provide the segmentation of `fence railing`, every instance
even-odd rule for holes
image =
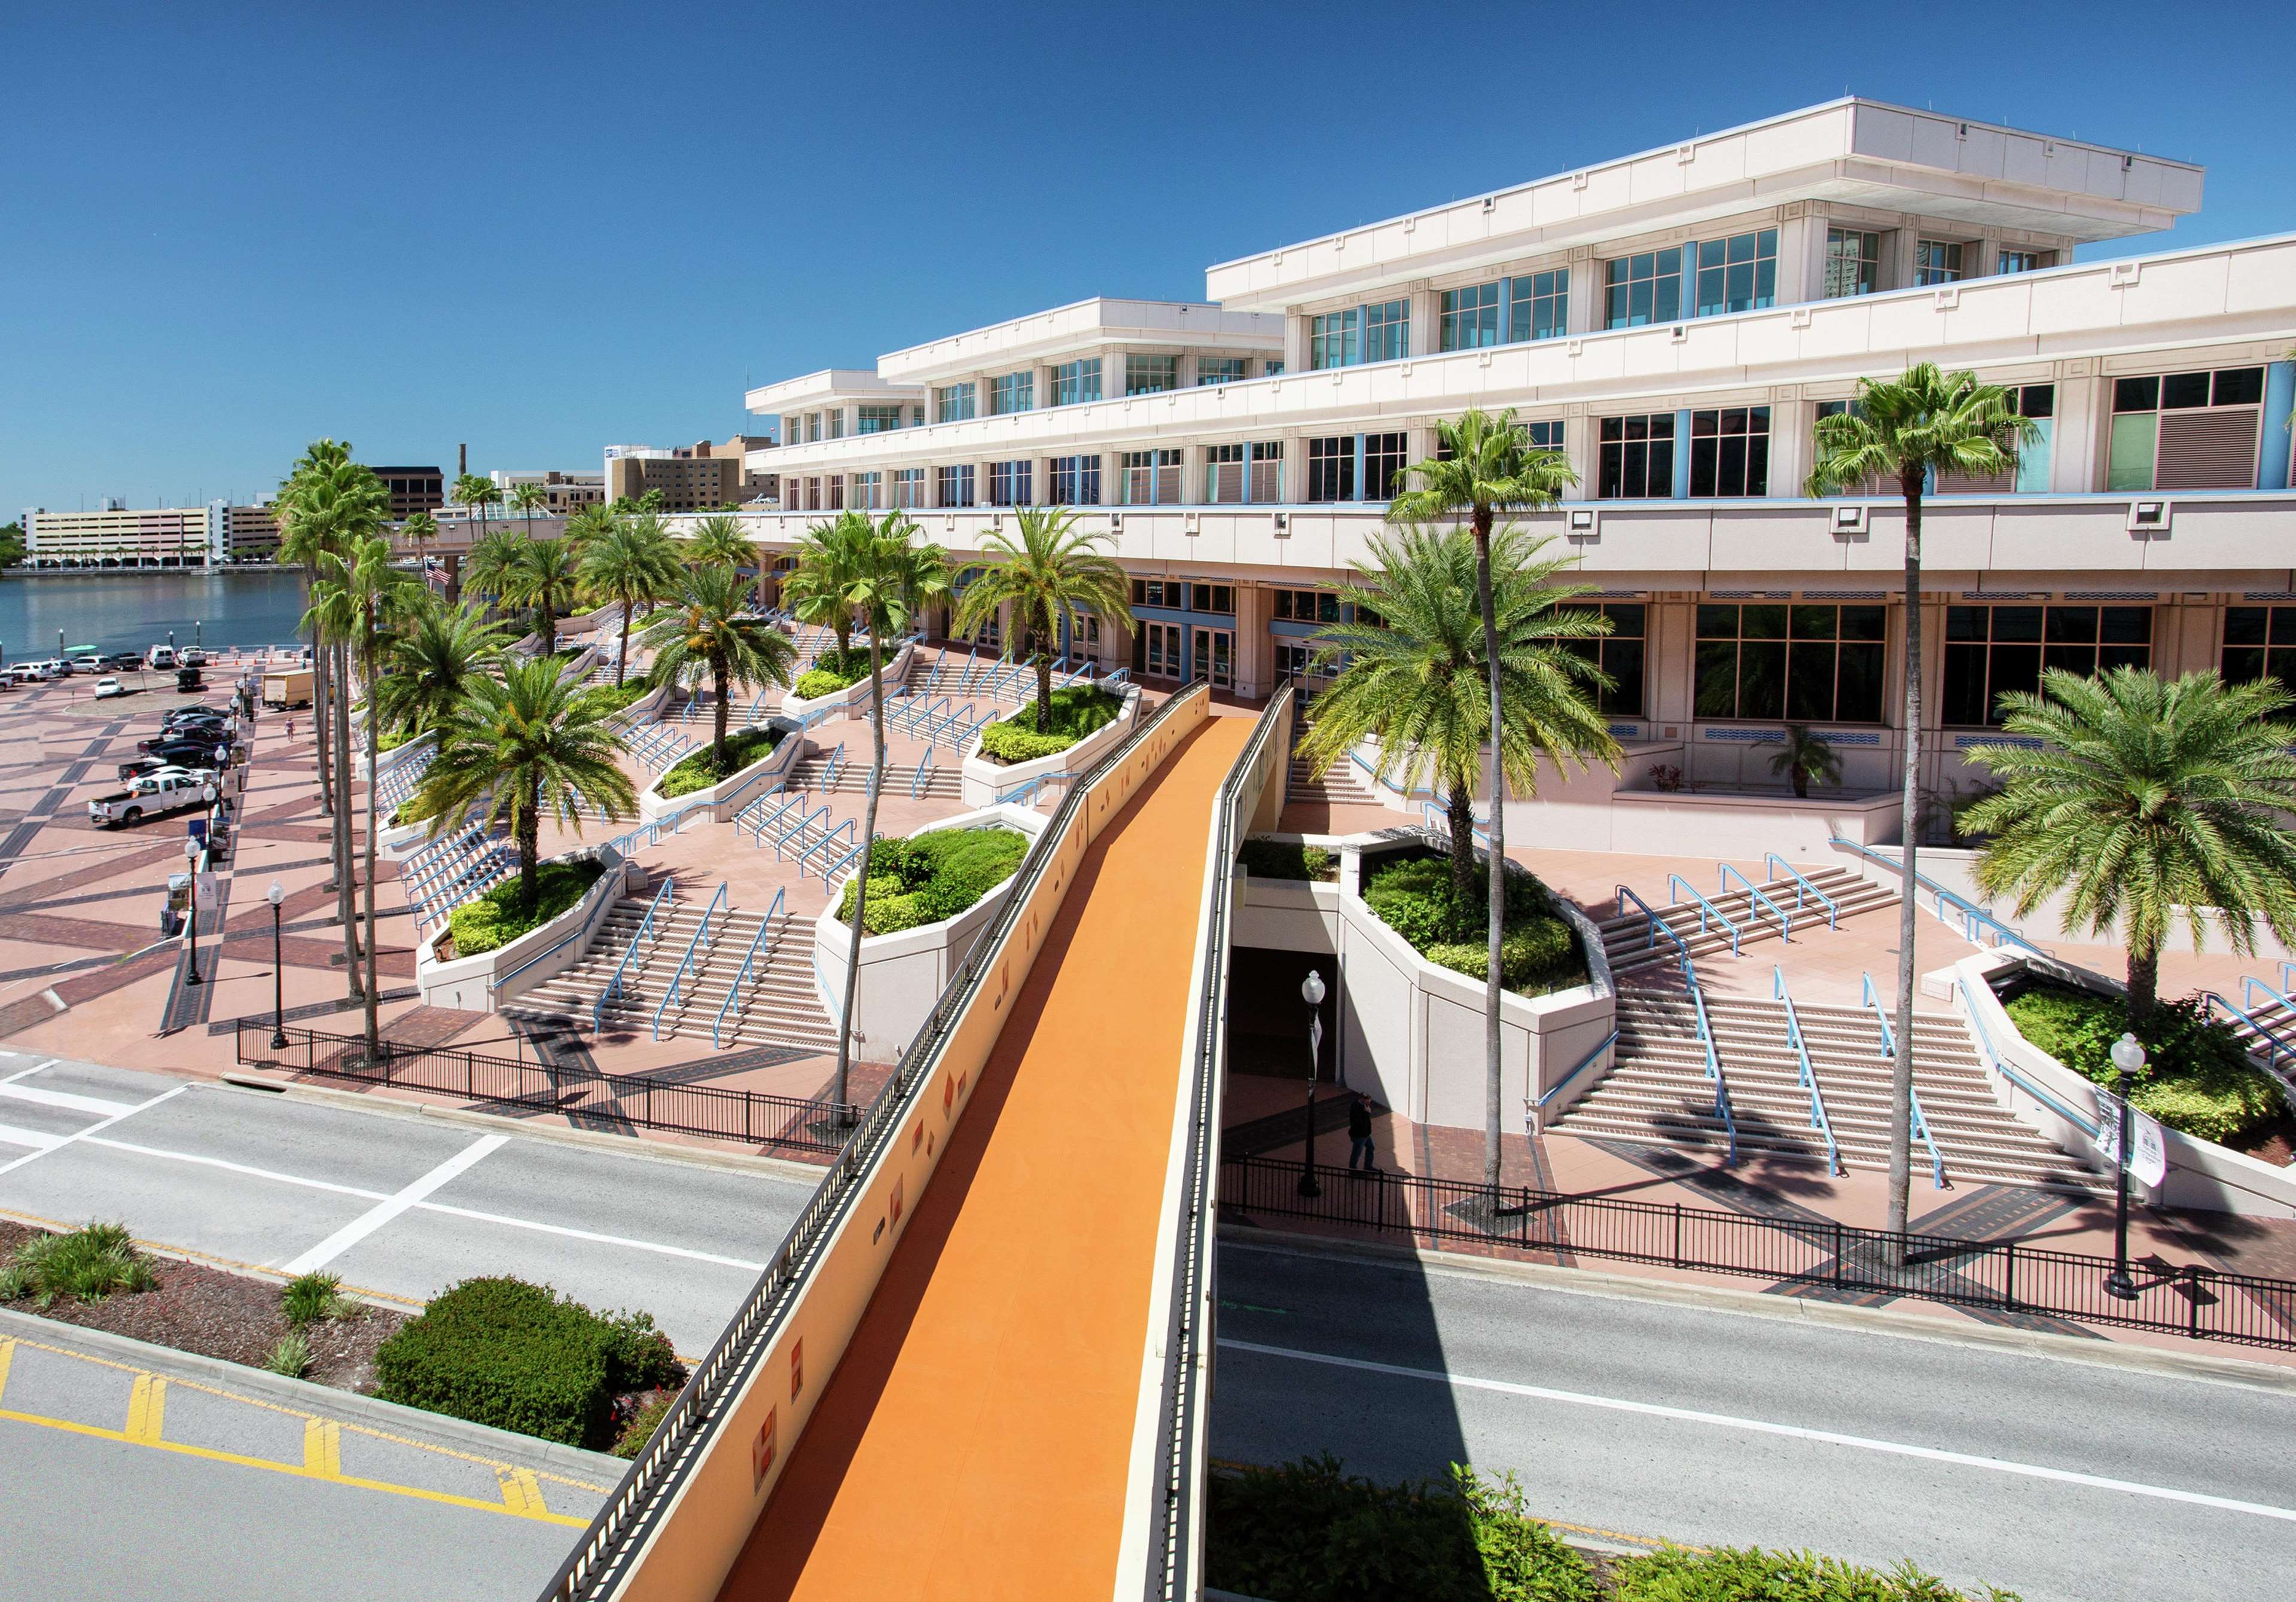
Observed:
[[[1219,1205],[1227,1218],[1292,1218],[1349,1231],[1407,1235],[1433,1245],[1452,1241],[1760,1279],[1778,1285],[1863,1295],[1878,1294],[2250,1345],[2296,1350],[2296,1281],[2228,1272],[2194,1263],[2173,1263],[2153,1257],[2130,1263],[2137,1288],[2134,1300],[2119,1300],[2104,1287],[2113,1259],[2004,1240],[1978,1240],[1909,1232],[1902,1235],[1824,1220],[1779,1220],[1685,1206],[1503,1187],[1496,1198],[1481,1182],[1319,1166],[1320,1197],[1300,1196],[1298,1161],[1236,1157],[1222,1163]]]
[[[834,1154],[858,1108],[713,1085],[688,1083],[642,1073],[611,1075],[581,1064],[555,1064],[383,1040],[383,1062],[369,1062],[363,1036],[337,1034],[289,1026],[286,1048],[273,1048],[270,1018],[240,1018],[236,1030],[237,1061],[320,1077],[451,1096],[494,1106],[607,1120],[641,1128]]]

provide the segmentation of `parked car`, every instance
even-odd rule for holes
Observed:
[[[29,662],[20,662],[11,666],[6,670],[6,675],[11,684],[22,684],[38,682],[40,676],[36,664]]]
[[[201,648],[196,647],[185,648],[178,652],[176,665],[180,667],[202,667],[209,662],[209,654]]]
[[[133,651],[113,652],[103,659],[105,668],[114,672],[134,671],[143,667],[143,658],[140,654]]]
[[[124,789],[88,801],[90,820],[100,826],[136,824],[146,815],[155,816],[205,805],[213,799],[216,792],[212,778],[184,772],[148,773],[129,781]]]
[[[74,658],[71,661],[71,670],[78,674],[99,674],[106,670],[107,659],[100,654],[89,653]]]
[[[44,682],[53,681],[65,677],[69,673],[69,666],[61,658],[50,658],[38,661],[32,665],[38,679]]]
[[[110,699],[127,695],[132,691],[118,677],[105,676],[98,679],[94,687],[94,694],[96,699]]]
[[[171,669],[176,666],[176,652],[171,645],[155,645],[149,648],[144,659],[147,666],[155,671]]]
[[[176,727],[189,723],[209,723],[220,725],[227,722],[227,715],[218,708],[206,706],[173,707],[164,714],[162,719],[162,728]]]
[[[187,766],[206,765],[215,761],[217,752],[223,742],[219,740],[165,736],[140,742],[139,749],[149,755],[160,758],[163,763]]]
[[[176,688],[179,693],[197,692],[204,687],[201,670],[196,667],[179,668],[176,674]]]

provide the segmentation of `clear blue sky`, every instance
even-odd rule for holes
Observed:
[[[607,442],[685,443],[736,430],[744,376],[762,383],[1095,293],[1198,298],[1208,263],[1852,92],[2195,159],[2210,168],[2205,211],[2137,249],[2296,229],[2296,127],[2288,90],[2296,7],[2094,4],[1904,8],[1726,5],[1355,7],[826,5],[501,4],[217,6],[10,5],[0,15],[6,159],[0,162],[0,518],[116,494],[138,505],[269,490],[309,437],[349,437],[365,461],[453,465],[456,442],[469,441],[472,468],[594,468]]]

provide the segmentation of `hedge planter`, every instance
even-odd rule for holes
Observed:
[[[854,1055],[865,1061],[892,1063],[913,1037],[1010,890],[1013,879],[1009,877],[962,911],[942,921],[864,938],[856,1010]],[[816,920],[815,944],[816,973],[824,1004],[834,1019],[842,1009],[852,931],[837,915],[850,871],[832,885],[828,908]],[[1022,806],[999,805],[964,813],[931,826],[930,832],[995,825],[1010,829],[1034,843],[1050,820]]]
[[[868,674],[865,675],[844,688],[809,700],[800,697],[792,690],[785,694],[781,704],[782,716],[799,721],[828,709],[832,715],[864,715],[870,693]],[[889,695],[896,692],[896,687],[905,681],[914,653],[914,640],[904,640],[898,649],[880,671]]]
[[[976,733],[967,744],[962,765],[963,798],[969,806],[995,805],[1049,774],[1082,774],[1126,737],[1140,715],[1140,691],[1136,686],[1126,685],[1121,706],[1114,719],[1059,752],[1025,763],[1004,764],[984,756],[980,752],[981,734]]]
[[[660,792],[660,776],[639,797],[640,821],[650,824],[674,812],[706,808],[712,821],[728,821],[742,809],[785,778],[809,744],[793,720],[783,715],[762,726],[780,731],[782,738],[772,751],[709,789],[665,798]],[[701,722],[694,752],[708,750],[710,723]]]
[[[417,947],[417,986],[425,1005],[490,1012],[581,961],[612,906],[640,871],[609,845],[573,856],[594,856],[605,869],[578,903],[557,917],[497,948],[472,956],[440,960],[436,948],[447,931],[444,923]]]

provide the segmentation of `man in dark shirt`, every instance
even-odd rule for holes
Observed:
[[[1349,1165],[1350,1171],[1357,1169],[1359,1159],[1364,1172],[1373,1173],[1378,1173],[1372,1134],[1372,1119],[1370,1107],[1366,1096],[1357,1091],[1349,1108],[1349,1130],[1351,1140],[1351,1148]]]

